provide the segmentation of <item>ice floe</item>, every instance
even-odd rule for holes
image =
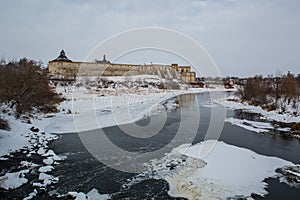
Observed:
[[[52,171],[54,168],[53,166],[43,166],[38,169],[39,172],[43,172],[43,173]]]
[[[34,188],[33,192],[29,193],[29,195],[22,200],[29,200],[36,196],[37,194],[37,190],[35,189]]]
[[[185,197],[189,199],[225,199],[229,197],[250,197],[252,193],[263,195],[267,194],[266,188],[267,184],[263,182],[265,178],[277,176],[276,169],[286,166],[294,166],[294,164],[288,161],[275,157],[270,157],[258,154],[248,149],[238,147],[219,141],[208,140],[192,146],[187,144],[179,146],[162,158],[158,160],[153,160],[151,165],[152,169],[151,173],[154,174],[154,178],[161,178],[166,180],[170,185],[169,195],[177,197]],[[207,156],[203,157],[203,151],[210,149],[211,146],[215,146]],[[172,167],[170,169],[170,163],[173,163]]]
[[[32,162],[25,161],[21,161],[20,163],[21,167],[25,167],[30,168],[37,167],[38,165]]]
[[[230,123],[246,129],[252,131],[260,133],[261,132],[269,132],[274,127],[268,122],[262,122],[252,121],[244,119],[230,118],[226,118],[225,121]]]
[[[24,184],[28,182],[28,179],[25,178],[25,174],[29,172],[29,170],[22,170],[20,171],[11,173],[7,173],[3,176],[0,177],[0,187],[6,189],[6,190],[13,189],[17,188]]]
[[[74,200],[105,200],[109,199],[110,195],[106,194],[100,194],[97,189],[93,188],[95,189],[93,189],[86,194],[82,192],[69,192],[68,195],[74,198],[76,199]]]
[[[55,162],[54,161],[52,157],[47,157],[49,158],[43,159],[43,162],[47,165],[51,165]]]
[[[288,132],[292,129],[288,127],[283,127],[285,128],[276,128],[276,130],[284,132]]]
[[[59,178],[58,180],[58,177],[55,177],[51,175],[49,175],[45,173],[41,172],[39,175],[38,181],[39,180],[43,182],[41,183],[36,183],[38,182],[33,183],[33,186],[40,187],[46,187],[46,186],[51,184],[54,183],[58,182]]]

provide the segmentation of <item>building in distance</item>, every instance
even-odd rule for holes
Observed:
[[[156,75],[160,77],[160,78],[181,80],[188,83],[196,83],[196,73],[191,71],[191,66],[180,66],[177,64],[166,65],[160,64],[145,64],[141,65],[135,64],[126,64],[112,63],[106,59],[106,56],[104,55],[102,60],[95,60],[95,62],[75,62],[69,59],[66,54],[64,50],[62,50],[57,58],[51,61],[49,61],[48,65],[49,73],[55,75],[60,75],[66,78],[75,78],[79,76],[125,76],[148,75]]]

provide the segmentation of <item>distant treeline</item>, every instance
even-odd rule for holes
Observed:
[[[258,76],[247,78],[243,84],[239,87],[238,92],[241,97],[242,101],[247,101],[254,105],[258,105],[268,110],[274,110],[278,108],[285,112],[288,105],[292,106],[290,107],[296,109],[299,103],[300,91],[300,75],[294,75],[289,72],[285,75],[274,77],[270,75],[264,78],[262,76]]]

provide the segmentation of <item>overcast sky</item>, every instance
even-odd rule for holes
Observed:
[[[191,1],[174,0],[170,1],[156,0],[147,1],[135,0],[110,1],[88,0],[11,0],[9,1],[1,1],[0,12],[0,55],[10,59],[18,59],[23,56],[37,60],[41,60],[45,63],[57,57],[59,51],[63,48],[71,60],[82,61],[95,46],[109,37],[123,31],[135,28],[150,27],[160,27],[172,29],[179,31],[193,38],[205,47],[218,66],[223,76],[229,75],[248,76],[258,74],[285,73],[289,71],[300,74],[300,0],[223,0]],[[124,60],[140,64],[143,60],[143,53],[140,52]],[[165,56],[166,60],[150,60],[154,62],[173,62],[177,60],[161,53],[161,57]],[[146,62],[150,62],[146,58],[146,51],[144,57]],[[177,62],[181,62],[180,57]]]

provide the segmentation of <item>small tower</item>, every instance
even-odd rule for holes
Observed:
[[[64,50],[62,49],[60,53],[60,55],[55,59],[51,61],[54,62],[73,62],[69,59],[68,58],[66,55]]]
[[[66,57],[65,54],[64,50],[62,49],[59,56],[62,57]]]
[[[97,63],[106,64],[110,64],[110,61],[106,60],[106,56],[104,53],[103,58],[104,59],[100,60],[95,59],[96,64]]]

